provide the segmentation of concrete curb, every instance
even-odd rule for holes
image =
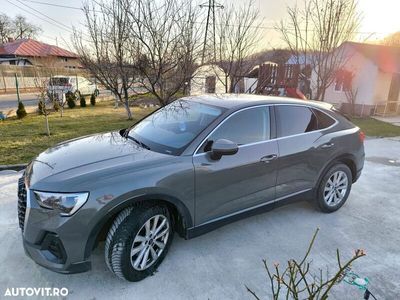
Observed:
[[[5,165],[0,165],[0,171],[7,170],[12,170],[19,171],[26,168],[27,164],[26,163],[24,164]]]

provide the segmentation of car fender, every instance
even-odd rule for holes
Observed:
[[[100,233],[104,226],[110,221],[115,218],[118,213],[124,209],[135,204],[135,203],[142,202],[148,200],[159,200],[167,202],[176,207],[178,212],[182,218],[184,229],[193,227],[193,221],[188,208],[184,204],[183,202],[175,197],[166,194],[156,193],[148,193],[131,197],[128,192],[127,194],[121,196],[116,199],[124,199],[121,201],[116,201],[118,204],[110,208],[108,208],[102,213],[100,218],[93,226],[88,239],[86,243],[84,258],[88,259]]]

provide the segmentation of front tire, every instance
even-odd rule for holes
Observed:
[[[160,206],[155,206],[151,207],[131,207],[124,210],[116,217],[108,233],[105,246],[105,258],[107,266],[114,274],[123,279],[130,281],[139,281],[154,273],[165,257],[167,253],[173,238],[173,228],[170,216],[167,208]]]
[[[317,192],[316,199],[317,204],[319,208],[322,212],[329,213],[336,211],[342,207],[346,201],[348,197],[351,190],[352,182],[352,175],[351,171],[347,165],[339,163],[334,165],[326,172],[324,176],[320,182]]]

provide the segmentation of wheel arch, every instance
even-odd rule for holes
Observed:
[[[104,216],[93,228],[86,243],[84,256],[86,260],[89,258],[93,249],[102,238],[106,236],[109,229],[113,221],[120,212],[126,208],[132,206],[146,205],[151,206],[158,204],[166,205],[171,215],[175,231],[182,237],[186,238],[186,229],[193,227],[193,221],[188,208],[183,203],[183,202],[176,198],[168,195],[160,194],[147,194],[141,196],[135,197],[122,202],[114,207],[104,214]]]
[[[322,179],[328,170],[334,165],[339,162],[344,164],[350,168],[352,175],[352,181],[354,184],[357,174],[356,159],[354,155],[350,154],[343,154],[337,156],[328,162],[324,167],[320,173],[318,177],[318,181],[316,182],[315,189],[317,190],[320,183]]]

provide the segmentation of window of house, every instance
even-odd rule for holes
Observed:
[[[268,107],[258,107],[256,108],[246,109],[233,115],[220,125],[213,134],[209,137],[208,141],[215,141],[219,139],[227,139],[241,145],[264,141],[270,139],[270,116]]]
[[[349,91],[351,88],[352,78],[353,76],[351,72],[346,70],[341,70],[337,71],[335,79],[335,91]]]
[[[278,137],[282,137],[294,135],[313,131],[318,129],[318,123],[316,115],[307,107],[300,106],[286,105],[278,105],[275,110],[277,119],[277,129]]]

